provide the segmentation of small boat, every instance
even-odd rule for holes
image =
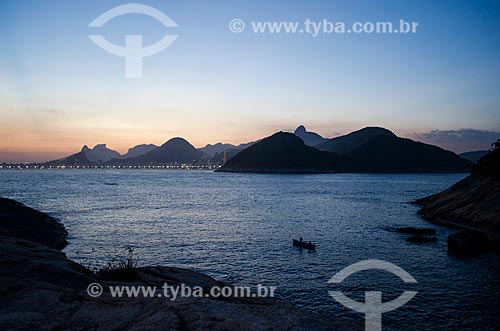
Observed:
[[[315,251],[316,245],[310,242],[301,241],[293,239],[293,246],[300,247],[300,248],[304,248]]]

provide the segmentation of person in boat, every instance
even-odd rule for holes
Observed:
[[[303,238],[301,236],[300,238],[300,243],[304,242],[303,241]]]

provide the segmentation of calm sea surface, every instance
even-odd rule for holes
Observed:
[[[277,295],[282,299],[304,308],[363,321],[363,315],[342,306],[327,294],[327,290],[340,290],[353,299],[363,301],[365,290],[383,290],[383,301],[394,299],[405,290],[418,290],[418,295],[402,308],[383,314],[384,330],[493,330],[500,325],[500,260],[494,253],[469,260],[449,256],[446,247],[446,236],[454,230],[428,224],[416,214],[418,207],[407,202],[443,190],[465,176],[456,174],[408,175],[366,175],[360,174],[300,175],[223,174],[204,171],[90,170],[0,171],[0,196],[12,198],[50,214],[63,222],[69,233],[69,245],[65,250],[69,258],[88,264],[102,264],[117,256],[124,256],[127,247],[132,247],[140,265],[172,265],[192,268],[233,284],[254,286],[260,284],[277,286]],[[367,271],[353,275],[340,285],[326,284],[334,274],[350,264],[367,259],[382,259],[401,266],[417,280],[418,284],[405,284],[396,276],[380,271]],[[427,226],[437,229],[438,243],[412,244],[405,241],[406,236],[387,230],[399,226]],[[318,244],[317,252],[302,251],[292,247],[292,239],[301,236]]]

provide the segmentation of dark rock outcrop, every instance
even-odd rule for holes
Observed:
[[[416,203],[423,205],[419,212],[424,218],[437,224],[449,225],[457,227],[462,227],[500,233],[500,182],[494,178],[472,174],[445,190],[437,194],[417,200]]]
[[[430,237],[422,235],[414,235],[407,238],[406,237],[406,241],[414,243],[429,243],[434,242],[438,240],[436,236]]]
[[[0,235],[21,238],[27,240],[53,248],[62,249],[67,245],[66,238],[67,234],[64,226],[48,215],[28,207],[17,201],[5,198],[0,198]]]
[[[419,212],[424,218],[437,224],[445,225],[459,228],[480,231],[492,240],[494,246],[500,247],[500,141],[496,141],[494,150],[479,160],[472,170],[472,174],[442,192],[417,200],[416,203],[423,205]],[[455,237],[451,236],[452,246],[454,248]],[[468,238],[466,233],[463,238]]]
[[[178,298],[173,301],[169,298],[145,297],[129,298],[112,298],[108,286],[115,285],[156,286],[160,289],[164,282],[173,287],[183,284],[190,287],[199,286],[204,289],[226,285],[209,277],[187,269],[164,267],[146,267],[137,269],[138,280],[133,283],[105,281],[96,278],[87,270],[80,265],[69,260],[60,251],[17,238],[0,236],[0,291],[2,298],[0,305],[0,325],[3,330],[179,330],[342,330],[362,329],[346,322],[295,308],[287,304],[264,298]],[[97,298],[92,298],[87,293],[87,285],[97,283],[104,287],[104,294]]]
[[[482,157],[473,168],[473,173],[477,174],[481,176],[485,176],[495,178],[500,181],[500,139],[492,144],[493,150],[489,153]]]
[[[208,276],[186,269],[167,267],[148,267],[136,268],[134,282],[127,282],[110,279],[104,280],[95,276],[93,272],[70,260],[61,251],[24,239],[28,238],[51,245],[64,240],[65,235],[49,216],[8,199],[1,199],[2,215],[0,242],[0,330],[134,330],[323,330],[362,330],[362,325],[341,319],[321,315],[299,309],[285,303],[281,303],[269,298],[251,298],[186,297],[174,299],[154,296],[146,297],[142,296],[127,298],[112,297],[109,287],[118,285],[155,286],[159,289],[166,283],[171,286],[184,284],[191,287],[198,286],[205,289],[227,285]],[[91,297],[87,292],[87,287],[94,282],[100,284],[105,291],[98,297]],[[45,226],[55,232],[47,242],[46,236],[31,236],[30,227],[39,229],[44,233],[48,233]],[[11,221],[4,222],[5,218],[21,222],[17,225]]]
[[[469,230],[465,230],[454,234],[449,235],[447,241],[448,247],[448,251],[452,254],[465,257],[479,255],[487,253],[491,251],[492,247],[491,243],[488,237],[482,233],[478,231]]]

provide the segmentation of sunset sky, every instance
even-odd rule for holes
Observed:
[[[292,130],[300,124],[329,138],[367,126],[383,126],[402,136],[431,143],[460,152],[487,148],[490,143],[500,137],[500,7],[499,1],[370,1],[349,0],[337,1],[232,1],[183,0],[139,1],[165,13],[178,24],[178,28],[166,28],[152,17],[136,14],[116,17],[101,28],[90,28],[89,24],[102,13],[127,1],[73,1],[5,0],[0,2],[0,162],[48,160],[79,151],[84,144],[107,143],[108,147],[123,152],[136,144],[153,143],[160,145],[173,136],[182,136],[198,147],[218,141],[237,144],[254,140],[281,130]],[[419,22],[417,34],[354,34],[313,36],[305,34],[254,34],[249,26],[251,21],[303,21],[308,18],[314,21],[386,21],[397,22],[401,19]],[[143,35],[145,45],[153,44],[167,34],[179,35],[178,39],[167,49],[144,59],[142,79],[126,79],[124,59],[106,52],[88,38],[88,34],[101,34],[115,44],[124,45],[125,35]],[[238,34],[231,32],[227,25],[235,17],[247,22],[246,30]]]

